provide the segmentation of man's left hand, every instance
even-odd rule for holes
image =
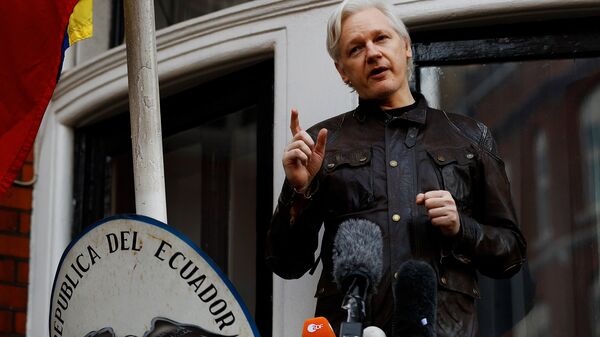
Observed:
[[[419,193],[416,197],[416,204],[425,206],[432,224],[440,228],[442,234],[449,236],[454,236],[460,231],[460,218],[457,210],[455,201],[449,192],[444,190],[435,190],[424,193]]]

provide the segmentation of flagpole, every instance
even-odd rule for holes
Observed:
[[[158,78],[157,73],[154,8],[154,2],[147,0],[124,0],[124,6],[129,93],[134,180],[135,190],[136,213],[149,216],[166,223],[167,219],[162,140]]]

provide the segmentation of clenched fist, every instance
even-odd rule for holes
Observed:
[[[442,234],[449,236],[454,236],[460,231],[460,220],[455,201],[449,192],[444,190],[435,190],[424,193],[419,193],[416,197],[416,204],[425,206],[432,224],[440,228]]]

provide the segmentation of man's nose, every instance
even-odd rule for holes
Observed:
[[[366,48],[367,61],[371,62],[376,60],[382,56],[381,52],[378,47],[377,45],[370,41],[366,44],[365,48]]]

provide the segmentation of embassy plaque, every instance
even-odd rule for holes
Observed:
[[[60,261],[54,282],[50,307],[49,330],[52,337],[177,337],[259,336],[258,330],[241,298],[231,283],[211,259],[187,238],[174,229],[154,219],[138,215],[120,215],[107,218],[96,223],[69,244]]]

